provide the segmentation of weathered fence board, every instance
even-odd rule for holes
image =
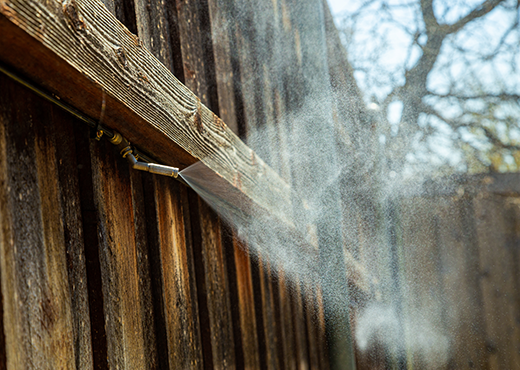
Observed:
[[[74,131],[69,116],[57,108],[52,108],[52,120],[55,130],[56,154],[57,165],[60,187],[60,202],[62,209],[62,216],[64,231],[64,240],[66,248],[67,268],[71,298],[71,310],[73,318],[74,342],[74,360],[76,368],[83,369],[92,369],[91,327],[89,311],[89,303],[86,266],[84,247],[83,223],[82,214],[80,208],[81,203],[80,196],[79,179],[77,175],[77,163],[76,158],[77,154],[74,139]],[[49,177],[54,176],[49,173]]]
[[[191,240],[185,230],[191,227],[187,206],[187,202],[182,202],[186,192],[180,189],[180,185],[173,183],[166,178],[154,177],[146,188],[150,196],[148,204],[149,209],[147,219],[152,221],[149,231],[152,244],[151,252],[153,256],[152,270],[155,274],[156,294],[156,308],[160,313],[161,321],[156,325],[165,327],[156,330],[165,331],[160,339],[165,341],[162,355],[167,362],[170,368],[174,368],[178,366],[195,369],[202,368],[203,362],[198,314],[197,295]]]
[[[57,174],[59,163],[57,159],[54,126],[47,123],[51,117],[49,106],[0,75],[1,90],[0,95],[0,149],[2,153],[2,161],[0,165],[1,229],[0,254],[0,267],[2,286],[2,307],[5,341],[2,359],[3,366],[8,368],[49,369],[56,368],[73,369],[79,363],[89,367],[88,348],[81,348],[88,336],[81,328],[88,324],[88,310],[80,316],[72,313],[73,307],[85,310],[84,299],[85,291],[78,291],[74,285],[80,289],[85,287],[80,267],[78,275],[68,277],[67,262],[80,266],[84,261],[79,254],[71,255],[68,262],[65,251],[74,249],[65,233],[78,215],[64,212],[62,202],[61,185]],[[63,213],[68,216],[66,230],[62,217]],[[75,242],[81,243],[78,237]]]
[[[140,301],[139,282],[143,277],[138,275],[138,255],[136,236],[135,224],[127,221],[134,219],[134,207],[129,173],[130,169],[126,161],[119,157],[110,143],[104,142],[99,145],[92,145],[92,172],[94,188],[94,200],[97,211],[98,225],[99,255],[102,281],[109,368],[153,368],[157,360],[153,358],[148,360],[147,356],[156,352],[145,347],[143,325],[148,307],[152,305],[151,301]],[[150,279],[148,274],[144,279]]]
[[[517,368],[520,363],[518,348],[519,344],[519,332],[520,324],[517,319],[518,315],[518,282],[513,271],[514,256],[511,252],[515,246],[510,245],[508,228],[506,204],[502,198],[489,195],[483,195],[475,199],[475,216],[477,224],[477,232],[479,243],[481,286],[483,297],[483,304],[486,326],[486,348],[489,354],[488,360],[491,369],[510,369]]]
[[[257,257],[259,268],[260,292],[262,300],[261,310],[262,308],[263,327],[266,346],[266,369],[276,369],[281,366],[280,361],[281,354],[280,353],[281,349],[278,345],[278,340],[276,331],[277,325],[275,314],[275,305],[273,292],[271,282],[271,267],[268,261],[261,257]]]
[[[211,338],[211,342],[214,366],[218,368],[234,368],[235,364],[234,352],[233,329],[232,325],[227,276],[227,272],[220,228],[219,221],[214,213],[199,199],[200,225],[202,234],[201,247],[201,251],[204,264],[204,271],[207,300]]]
[[[234,235],[232,242],[234,248],[226,253],[234,253],[233,265],[228,264],[228,268],[235,268],[235,274],[237,294],[238,316],[240,323],[240,330],[235,330],[235,341],[239,338],[242,345],[243,367],[249,369],[260,369],[260,363],[258,339],[256,334],[258,325],[256,321],[255,313],[251,267],[251,261],[249,253],[244,245]],[[240,366],[237,359],[237,369]],[[237,351],[241,350],[237,347]]]
[[[291,300],[294,293],[292,290],[292,283],[285,275],[283,269],[280,269],[278,273],[280,308],[280,313],[282,328],[282,341],[284,357],[284,368],[288,370],[297,369],[297,352],[293,319],[293,313],[291,304]]]
[[[31,1],[13,1],[0,3],[0,50],[12,50],[0,54],[0,59],[14,66],[57,93],[65,100],[93,117],[99,117],[104,97],[107,108],[102,121],[107,125],[118,130],[131,141],[167,164],[184,167],[200,159],[233,188],[240,177],[240,185],[235,189],[261,207],[277,214],[276,204],[290,202],[288,185],[258,157],[214,114],[204,105],[196,95],[180,82],[142,46],[138,38],[130,33],[107,9],[95,0],[72,0],[62,4]],[[207,53],[188,59],[185,53],[200,53],[205,51],[204,36],[196,33],[200,28],[189,29],[186,21],[179,25],[183,56],[185,83],[201,86],[205,71],[203,59]],[[200,98],[211,101],[216,99],[197,88]],[[34,56],[39,63],[27,63],[27,56]],[[189,48],[189,42],[199,42],[198,47]],[[54,30],[43,37],[42,30]],[[183,34],[187,43],[182,46]],[[179,10],[189,8],[191,2]],[[194,8],[190,14],[197,17]]]
[[[211,26],[215,69],[215,82],[218,94],[218,104],[219,116],[228,123],[233,131],[238,135],[243,129],[243,117],[240,111],[241,99],[237,84],[240,75],[233,46],[235,38],[234,31],[233,7],[230,1],[211,1],[207,2]],[[239,321],[240,325],[234,325],[234,338],[236,343],[237,367],[243,366],[253,369],[260,367],[260,356],[257,335],[258,325],[256,321],[254,304],[250,254],[246,250],[246,246],[237,240],[233,230],[227,229],[232,235],[225,239],[224,247],[228,256],[227,263],[229,274],[229,284],[235,287],[238,304],[238,308],[233,308],[235,313],[233,319]]]
[[[196,286],[190,228],[189,209],[186,190],[166,179],[155,176],[147,181],[146,189],[149,193],[149,200],[147,204],[148,219],[156,221],[147,229],[153,243],[151,250],[153,262],[152,267],[155,285],[155,306],[160,319],[156,325],[160,340],[159,347],[161,367],[203,368],[203,360]],[[135,1],[139,37],[158,59],[177,76],[182,78],[181,58],[173,56],[180,53],[180,45],[178,39],[178,28],[175,20],[177,15],[175,4],[158,1]]]
[[[388,291],[396,311],[398,337],[406,340],[400,343],[406,354],[405,358],[393,358],[391,352],[385,353],[386,340],[374,339],[369,350],[358,354],[360,368],[385,368],[389,364],[427,368],[470,368],[493,369],[518,368],[518,297],[519,209],[518,194],[511,174],[494,174],[491,181],[489,176],[472,176],[430,182],[421,189],[403,193],[391,201],[392,205],[387,212],[389,232],[388,239],[379,247],[383,250],[391,248],[394,289]],[[372,266],[371,274],[376,277],[379,269],[388,269],[384,264]],[[383,297],[376,300],[381,305],[387,304]],[[363,315],[363,305],[358,309]],[[388,259],[381,255],[382,262]]]
[[[441,267],[440,272],[444,289],[444,301],[446,326],[449,330],[450,337],[454,339],[452,354],[452,363],[455,368],[462,368],[466,366],[472,366],[483,369],[488,368],[487,363],[485,344],[485,332],[482,325],[483,319],[482,300],[479,287],[480,277],[475,273],[479,271],[479,265],[478,245],[473,215],[472,199],[466,196],[462,198],[456,197],[436,200],[437,206],[439,237],[439,245],[441,257]]]

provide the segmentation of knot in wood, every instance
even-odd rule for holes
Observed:
[[[85,31],[86,27],[85,23],[78,13],[77,5],[74,0],[67,0],[63,2],[62,7],[64,13],[67,19],[69,24],[74,30],[79,31]]]
[[[117,58],[120,64],[127,70],[128,64],[126,56],[126,55],[122,47],[118,47],[115,51]]]

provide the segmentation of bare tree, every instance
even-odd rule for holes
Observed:
[[[417,166],[432,168],[475,172],[520,170],[520,53],[519,0],[437,0],[365,0],[353,5],[352,10],[339,15],[340,30],[357,80],[368,104],[379,107],[380,141],[384,148],[387,170],[400,174]]]

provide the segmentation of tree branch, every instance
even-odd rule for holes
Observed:
[[[520,101],[520,94],[511,94],[507,93],[493,94],[471,95],[465,95],[449,94],[451,93],[445,94],[440,94],[428,91],[428,95],[434,96],[440,98],[454,98],[462,100],[468,100],[487,99],[492,98],[497,99],[503,101]]]
[[[435,32],[437,28],[438,30],[439,25],[435,16],[433,9],[433,0],[421,0],[420,5],[421,3],[421,9],[424,22],[426,27],[426,31],[428,35]]]
[[[483,16],[487,14],[495,8],[501,3],[506,0],[486,0],[483,4],[476,8],[467,15],[452,25],[447,27],[447,33],[449,34],[454,33],[458,31],[462,28],[468,23],[475,19]]]
[[[520,150],[520,146],[513,144],[505,143],[496,136],[490,129],[486,127],[481,125],[477,126],[471,124],[465,123],[461,123],[456,120],[446,118],[435,109],[429,105],[422,103],[422,111],[427,114],[431,115],[446,123],[454,129],[467,128],[477,128],[481,129],[486,137],[493,146],[503,149],[510,150]]]

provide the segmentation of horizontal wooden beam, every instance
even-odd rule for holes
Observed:
[[[0,0],[0,59],[65,101],[95,119],[102,119],[104,125],[120,132],[135,145],[166,164],[183,168],[200,160],[213,172],[218,180],[230,185],[234,192],[275,216],[279,209],[291,209],[290,187],[244,143],[184,85],[146,49],[136,35],[131,33],[97,0],[38,1],[34,0]]]
[[[7,64],[60,99],[106,126],[118,131],[132,143],[164,164],[184,168],[201,160],[211,172],[215,187],[228,189],[225,195],[230,198],[222,201],[241,207],[240,212],[251,212],[251,207],[271,216],[271,220],[280,219],[280,224],[273,224],[273,233],[280,234],[298,235],[284,211],[291,210],[290,186],[252,150],[239,138],[160,62],[144,47],[143,43],[113,16],[99,0],[40,1],[36,0],[0,0],[0,61]],[[303,235],[295,238],[301,242],[303,250],[312,251],[313,247],[306,243]],[[352,284],[365,290],[364,284],[354,278]],[[351,263],[348,268],[358,270]],[[364,273],[354,274],[361,278]]]

